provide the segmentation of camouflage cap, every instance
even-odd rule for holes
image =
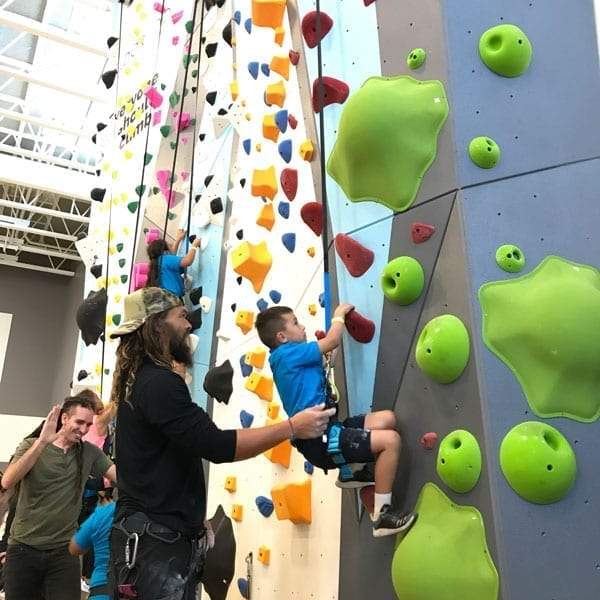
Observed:
[[[126,296],[124,300],[124,319],[121,325],[109,335],[112,339],[123,336],[133,332],[143,325],[143,324],[150,315],[160,313],[175,307],[183,305],[181,299],[169,292],[161,288],[155,287],[147,287],[136,291]]]

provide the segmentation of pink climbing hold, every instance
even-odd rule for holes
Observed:
[[[301,218],[305,223],[317,236],[321,235],[323,227],[323,211],[321,203],[317,202],[310,202],[303,205],[301,209]]]
[[[184,13],[184,11],[182,10],[171,15],[171,19],[173,24],[176,24],[182,17]]]
[[[156,125],[160,123],[162,115],[162,111],[158,110],[153,113],[152,121],[152,125]]]
[[[161,235],[161,234],[160,230],[156,228],[153,228],[148,230],[146,234],[145,239],[146,244],[148,244],[155,240],[160,239]]]
[[[290,49],[289,54],[289,58],[292,65],[296,66],[299,62],[300,56],[299,52]]]
[[[153,5],[153,9],[157,12],[161,14],[165,11],[164,3],[156,1]]]
[[[296,169],[286,168],[282,170],[280,177],[280,181],[282,189],[288,200],[293,201],[296,196],[298,184],[298,173]]]
[[[322,108],[335,103],[343,104],[349,96],[349,88],[347,84],[340,80],[326,76],[325,75],[322,79],[322,102],[320,97],[321,92],[318,78],[314,80],[312,91],[312,104],[314,112],[319,113]]]
[[[420,439],[420,445],[425,449],[430,450],[434,448],[437,442],[438,438],[437,433],[433,432],[428,432],[423,435]]]
[[[176,120],[176,130],[183,131],[189,127],[191,120],[191,116],[189,112],[182,112],[181,117]],[[178,117],[175,113],[173,117]]]
[[[354,277],[360,277],[370,268],[374,261],[374,253],[370,250],[346,234],[337,234],[335,240],[335,248],[340,258],[350,273]]]
[[[320,40],[322,40],[332,28],[334,23],[330,16],[323,12],[318,13],[315,11],[311,11],[304,16],[301,25],[303,36],[308,47],[313,48],[317,46]],[[319,32],[321,36],[317,37],[318,24],[320,27]]]
[[[365,509],[368,513],[373,514],[374,512],[374,502],[375,486],[371,485],[372,486],[367,486],[360,489],[360,498]]]
[[[172,174],[170,170],[160,170],[156,171],[156,179],[158,183],[160,188],[168,188],[171,183],[171,178]]]
[[[147,283],[148,279],[149,271],[149,264],[146,262],[134,264],[130,286],[130,292],[132,292],[145,287]]]
[[[361,315],[354,309],[347,314],[345,318],[345,322],[347,330],[351,337],[360,343],[369,343],[373,339],[375,332],[375,326],[374,322]]]
[[[183,181],[187,181],[189,177],[190,173],[186,171],[182,171],[180,174],[180,176]]]
[[[172,45],[175,46],[179,43],[180,37],[178,36],[173,36],[172,41]]]
[[[163,101],[163,97],[158,91],[155,87],[151,86],[144,91],[144,95],[148,98],[149,103],[152,108],[157,108],[161,105]]]
[[[184,136],[183,136],[180,138],[180,142],[183,144],[187,144],[188,142],[188,137]]]
[[[412,239],[414,243],[422,243],[428,240],[432,237],[435,232],[435,227],[431,225],[424,223],[420,222],[416,222],[411,224],[411,233]]]
[[[288,123],[291,128],[292,129],[296,129],[298,122],[296,118],[291,114],[289,114],[288,117]]]

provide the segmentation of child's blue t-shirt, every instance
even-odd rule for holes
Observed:
[[[322,355],[317,342],[287,342],[270,351],[269,363],[274,377],[275,383],[286,412],[290,417],[306,408],[318,405],[326,401],[326,392],[325,377],[322,359]]]
[[[184,294],[184,288],[182,276],[184,270],[180,265],[181,257],[169,254],[163,254],[159,260],[159,283],[160,287],[172,293],[178,297],[182,297]]]
[[[90,516],[83,523],[75,535],[74,538],[77,545],[86,550],[93,546],[94,552],[94,569],[89,583],[90,587],[95,587],[101,585],[105,585],[108,581],[108,567],[110,550],[109,547],[109,539],[111,528],[113,524],[116,503],[114,502],[102,506],[98,506]],[[97,600],[108,600],[108,595],[106,596],[96,596]]]

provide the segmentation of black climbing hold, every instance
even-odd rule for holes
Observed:
[[[195,234],[191,234],[188,239],[190,244],[192,244],[196,238],[197,236]]]
[[[232,25],[231,20],[225,27],[222,32],[222,36],[226,43],[231,47],[232,47]]]
[[[107,40],[107,46],[109,49],[117,42],[119,38],[114,36],[110,36]]]
[[[79,371],[77,377],[77,381],[81,381],[86,378],[89,374],[86,370],[83,369]]]
[[[222,108],[218,111],[218,115],[223,116],[227,114],[229,112],[226,109]]]
[[[104,330],[106,316],[107,296],[106,287],[96,291],[91,291],[83,302],[79,306],[76,313],[76,322],[81,332],[83,340],[86,346],[96,344],[98,340],[102,335]]]
[[[237,239],[242,240],[243,238],[243,229],[241,229],[237,231],[236,234]]]
[[[215,215],[220,213],[223,212],[223,206],[222,201],[220,197],[218,197],[213,199],[210,203],[210,207],[211,213]]]
[[[206,135],[205,133],[201,133],[200,135],[199,133],[199,141],[201,141],[201,142],[205,140]]]
[[[212,43],[207,45],[206,44],[205,51],[206,55],[209,59],[210,58],[214,57],[216,54],[218,44],[216,43]]]
[[[200,286],[193,289],[189,292],[189,298],[193,305],[198,305],[203,294],[203,290],[202,286]]]
[[[214,106],[216,100],[217,92],[218,91],[211,91],[206,94],[206,102],[210,104],[212,106]]]
[[[230,398],[233,391],[232,378],[233,380],[233,367],[228,359],[223,364],[212,368],[206,374],[203,384],[203,388],[209,396],[222,403],[228,404]]]
[[[102,80],[107,89],[110,89],[114,83],[117,74],[117,70],[113,69],[102,74],[101,77]]]
[[[237,304],[235,303],[233,303],[230,307],[231,311],[234,312],[235,312],[237,308]]]
[[[98,202],[102,202],[104,198],[106,193],[106,189],[102,188],[93,188],[90,193],[91,199]]]
[[[92,142],[95,144],[97,143],[97,134],[93,134],[91,137]]]
[[[107,124],[100,122],[99,121],[96,125],[96,128],[99,133],[107,127]]]
[[[240,184],[242,188],[244,188],[246,183],[246,179],[245,178],[241,178],[243,179],[240,179]]]
[[[199,308],[188,314],[187,320],[191,323],[192,331],[198,330],[202,325],[202,310]]]
[[[90,268],[90,272],[97,280],[102,274],[103,268],[102,264],[96,264],[91,267]]]
[[[240,276],[236,278],[236,281],[238,285],[241,285],[243,280],[244,279]]]
[[[204,186],[207,187],[208,187],[214,177],[214,175],[212,174],[206,177],[204,181]]]

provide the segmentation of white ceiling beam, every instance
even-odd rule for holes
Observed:
[[[57,258],[59,258],[81,262],[82,260],[79,254],[72,253],[66,252],[62,252],[46,248],[38,247],[24,244],[19,248],[21,252],[25,252],[47,256],[51,256]]]
[[[83,200],[91,203],[90,190],[98,185],[99,180],[97,176],[76,171],[59,168],[39,162],[25,161],[14,156],[0,154],[0,181],[28,188],[32,188],[79,200]]]
[[[91,136],[91,134],[79,129],[70,128],[63,124],[55,121],[29,115],[15,111],[0,108],[0,116],[19,121],[23,121],[46,128],[60,131],[67,134],[78,136]]]
[[[39,85],[63,93],[79,97],[89,101],[93,101],[102,104],[107,102],[106,98],[74,88],[68,88],[61,85],[54,80],[48,79],[43,79],[22,71],[5,66],[0,65],[0,74],[36,85]]]
[[[90,218],[88,217],[39,206],[34,204],[18,202],[2,199],[0,197],[0,207],[4,207],[28,212],[32,213],[41,214],[53,217],[61,218],[66,220],[79,222],[88,224],[90,222]]]
[[[0,256],[0,266],[6,266],[19,268],[49,273],[59,275],[72,277],[76,274],[74,272],[61,269],[59,269],[30,264],[29,263],[17,262],[13,260],[6,260],[4,257]]]
[[[44,23],[4,10],[0,10],[0,24],[15,30],[32,34],[37,36],[44,37],[55,42],[70,46],[99,56],[108,57],[108,50],[104,48],[91,45],[79,37],[67,34],[62,30]]]
[[[11,224],[0,222],[0,229],[5,229],[8,231],[19,231],[44,237],[50,237],[61,240],[73,242],[77,241],[77,237],[72,235],[59,233],[51,231],[29,227],[17,224]]]
[[[84,173],[95,174],[96,168],[95,166],[89,165],[72,160],[56,157],[50,154],[45,154],[21,148],[13,145],[0,143],[0,152],[5,152],[11,155],[23,158],[29,158],[35,161],[42,161],[46,163],[71,170],[83,171]]]

